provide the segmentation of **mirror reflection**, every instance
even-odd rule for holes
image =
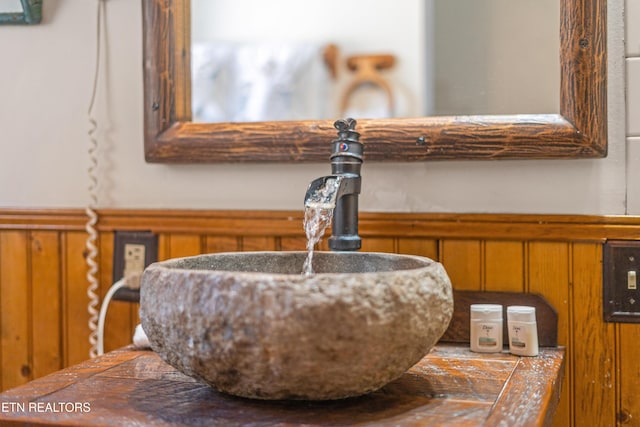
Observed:
[[[19,13],[23,12],[23,8],[22,5],[21,0],[0,0],[0,13]]]
[[[192,103],[193,121],[206,122],[330,119],[345,116],[371,118],[445,115],[558,113],[559,109],[559,1],[514,2],[510,0],[451,0],[447,1],[423,0],[377,0],[374,6],[365,0],[326,0],[322,2],[301,2],[294,0],[192,0]]]

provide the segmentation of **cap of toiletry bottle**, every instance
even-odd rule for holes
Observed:
[[[472,351],[477,352],[498,352],[502,350],[503,344],[503,309],[502,305],[496,304],[472,304],[470,307],[470,346]]]

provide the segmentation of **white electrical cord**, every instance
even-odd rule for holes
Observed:
[[[127,281],[123,278],[118,281],[112,285],[105,296],[101,307],[98,321],[97,332],[97,355],[102,355],[104,352],[104,330],[105,322],[108,306],[113,296],[118,290],[126,285]]]
[[[97,308],[101,299],[97,293],[99,288],[98,271],[98,249],[96,243],[98,238],[98,234],[95,226],[98,219],[96,208],[98,199],[97,192],[98,179],[97,174],[98,159],[96,154],[98,147],[98,141],[95,134],[98,128],[97,120],[92,115],[95,102],[98,83],[100,64],[101,27],[102,11],[104,4],[104,0],[98,0],[97,7],[96,48],[95,68],[92,93],[88,111],[88,119],[90,124],[89,137],[90,142],[89,155],[90,165],[88,169],[90,202],[85,210],[88,217],[85,229],[88,234],[86,245],[87,252],[86,259],[88,270],[86,277],[89,284],[87,290],[89,320],[88,324],[90,332],[89,338],[90,348],[89,354],[91,358],[98,356],[98,336],[97,331],[98,313]]]
[[[112,285],[105,296],[100,310],[97,329],[97,341],[96,350],[98,356],[104,354],[104,332],[108,307],[113,297],[119,289],[126,287],[133,289],[139,289],[142,273],[133,273],[119,280]],[[148,340],[140,325],[137,325],[134,337],[134,345],[139,348],[148,347]]]

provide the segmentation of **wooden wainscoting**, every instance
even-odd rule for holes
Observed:
[[[640,349],[640,325],[604,323],[602,308],[602,244],[607,239],[640,239],[640,217],[624,217],[521,215],[400,214],[360,213],[360,227],[364,251],[409,253],[427,256],[443,262],[456,289],[527,292],[542,293],[559,312],[558,341],[567,347],[567,362],[562,397],[554,424],[560,426],[611,426],[621,423],[640,426],[640,365],[636,362]],[[89,344],[86,250],[85,214],[80,210],[5,210],[0,210],[0,359],[1,363],[0,390],[7,389],[88,358]],[[104,295],[112,283],[113,240],[115,230],[150,230],[159,234],[159,259],[223,251],[280,250],[302,250],[305,246],[301,212],[277,211],[204,211],[104,210],[99,212],[98,231],[100,295]],[[130,343],[133,330],[138,321],[136,304],[112,302],[106,322],[105,350],[111,350]]]

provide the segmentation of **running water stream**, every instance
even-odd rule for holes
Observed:
[[[308,254],[303,267],[303,275],[314,275],[313,264],[313,257],[315,245],[319,242],[331,222],[336,203],[337,195],[342,177],[336,177],[331,179],[327,179],[324,183],[310,198],[305,204],[304,228],[307,239],[307,250]]]

